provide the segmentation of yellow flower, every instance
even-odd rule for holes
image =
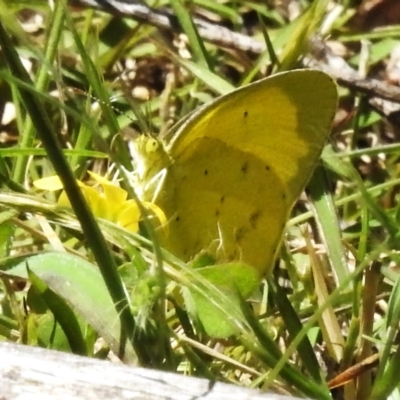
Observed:
[[[141,215],[140,210],[136,201],[131,199],[127,199],[128,193],[123,189],[98,174],[88,171],[89,175],[98,183],[101,189],[89,186],[78,180],[78,184],[94,215],[101,218],[117,223],[118,225],[136,233],[139,229],[139,223]],[[52,191],[61,190],[63,186],[58,176],[51,176],[33,182],[34,186],[39,189]],[[163,225],[166,220],[164,213],[155,204],[147,202],[141,204],[157,217]],[[57,201],[59,205],[70,207],[70,202],[64,190]]]

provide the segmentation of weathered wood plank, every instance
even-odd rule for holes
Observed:
[[[270,394],[262,394],[257,391],[226,384],[211,382],[206,380],[159,371],[139,368],[43,349],[2,342],[0,346],[0,400],[92,400],[96,399],[119,400],[139,399],[148,400],[191,400],[195,399],[210,400],[292,400],[294,398]]]

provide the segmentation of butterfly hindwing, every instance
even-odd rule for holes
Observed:
[[[274,256],[278,247],[288,208],[285,189],[272,167],[267,166],[251,154],[244,154],[239,150],[230,148],[223,142],[210,138],[199,138],[192,145],[190,152],[194,151],[196,157],[185,157],[185,152],[181,153],[181,158],[168,169],[165,185],[166,191],[171,194],[164,193],[157,203],[169,218],[168,229],[163,233],[161,243],[184,260],[188,260],[203,250],[209,251],[220,262],[240,260],[254,266],[260,270],[264,270],[267,264]]]

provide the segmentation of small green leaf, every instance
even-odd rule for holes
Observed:
[[[248,265],[237,263],[228,263],[197,269],[198,273],[205,278],[218,289],[221,294],[217,299],[214,291],[210,291],[206,286],[199,288],[197,285],[184,292],[185,301],[188,308],[189,312],[196,315],[208,335],[218,338],[225,338],[238,333],[241,322],[244,318],[241,308],[243,299],[248,298],[254,291],[259,283],[260,278],[256,270]]]

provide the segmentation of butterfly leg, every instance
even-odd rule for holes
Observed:
[[[151,179],[148,185],[152,185],[156,183],[157,182],[151,201],[153,203],[155,203],[157,199],[164,184],[167,174],[167,170],[168,169],[164,168]],[[146,190],[147,192],[147,187]]]
[[[218,234],[219,238],[215,240],[217,240],[219,244],[215,252],[216,259],[220,261],[231,261],[234,259],[240,259],[242,251],[241,251],[240,247],[233,239],[229,237],[229,233],[224,232],[224,231],[219,220],[217,224]]]

